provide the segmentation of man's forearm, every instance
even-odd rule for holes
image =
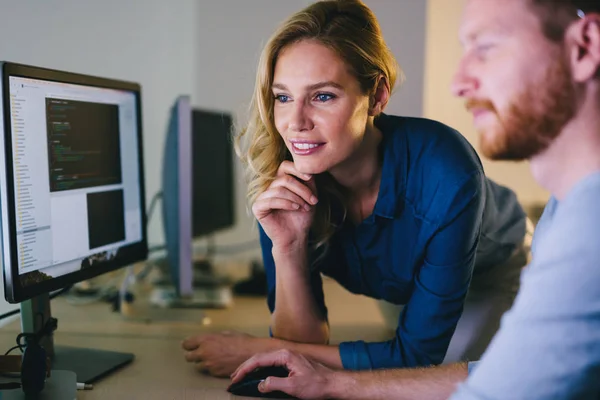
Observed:
[[[430,400],[447,399],[455,390],[456,386],[467,378],[468,374],[467,362],[455,364],[424,368],[379,370],[374,371],[356,372],[339,371],[333,373],[327,396],[332,398],[348,400],[386,400],[390,399],[405,400]]]

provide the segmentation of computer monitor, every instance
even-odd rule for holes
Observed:
[[[200,278],[194,269],[192,240],[209,236],[218,231],[233,226],[235,222],[233,156],[231,134],[233,121],[231,114],[192,108],[189,96],[179,96],[172,106],[165,145],[163,163],[163,220],[167,253],[167,267],[174,292],[161,290],[157,291],[153,301],[162,305],[190,307],[224,307],[231,303],[231,295],[230,290],[219,285],[209,285],[208,281],[217,283],[218,279],[203,279],[201,291],[196,290]]]
[[[192,225],[190,217],[192,213],[192,144],[191,121],[191,109],[189,96],[179,96],[171,108],[164,150],[162,177],[163,204],[163,223],[167,255],[167,262],[170,267],[171,277],[177,297],[193,296],[192,239]]]
[[[231,136],[233,124],[232,117],[229,113],[225,113],[198,109],[192,109],[192,159],[193,171],[192,175],[193,199],[193,221],[192,225],[194,238],[200,238],[234,226],[235,222],[235,210],[233,156]]]
[[[12,303],[20,303],[23,332],[37,332],[50,315],[49,292],[53,291],[145,259],[148,253],[147,242],[142,153],[141,94],[139,84],[4,62],[0,66],[1,71],[0,148],[0,203],[2,258],[6,300]],[[43,344],[53,360],[53,368],[74,371],[80,382],[91,382],[132,360],[133,354],[54,346],[50,335]]]

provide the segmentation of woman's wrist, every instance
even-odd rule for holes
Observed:
[[[282,244],[273,244],[272,250],[272,254],[275,260],[279,257],[292,257],[296,259],[300,256],[306,256],[308,248],[308,240],[303,238],[299,238],[293,242]]]
[[[252,355],[259,353],[272,351],[279,350],[286,348],[285,341],[275,338],[268,338],[254,338],[254,344],[250,350],[253,354]]]

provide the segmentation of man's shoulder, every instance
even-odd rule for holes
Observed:
[[[583,251],[582,255],[590,255],[594,254],[600,256],[600,171],[583,179],[559,202],[549,203],[552,208],[552,216],[540,245],[547,254],[562,253],[573,251]],[[543,253],[538,255],[544,257]]]
[[[600,305],[600,266],[598,262],[600,257],[600,173],[581,181],[566,197],[556,204],[556,208],[537,243],[531,266],[524,272],[521,289],[522,297],[528,298],[528,305],[537,304],[537,309],[549,313],[574,313],[578,309],[586,309],[593,304]]]
[[[557,210],[557,215],[559,218],[561,214],[568,213],[567,217],[576,216],[580,216],[591,215],[596,216],[600,214],[600,171],[589,175],[578,182],[569,192],[561,202],[560,200]],[[563,215],[561,218],[566,218]]]

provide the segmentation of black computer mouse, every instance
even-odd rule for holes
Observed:
[[[249,373],[240,381],[231,385],[228,389],[229,393],[240,396],[269,398],[290,399],[296,398],[283,392],[277,391],[267,393],[263,393],[258,390],[258,384],[270,376],[284,378],[289,376],[289,371],[284,367],[271,366],[273,367],[267,367],[259,368]]]

